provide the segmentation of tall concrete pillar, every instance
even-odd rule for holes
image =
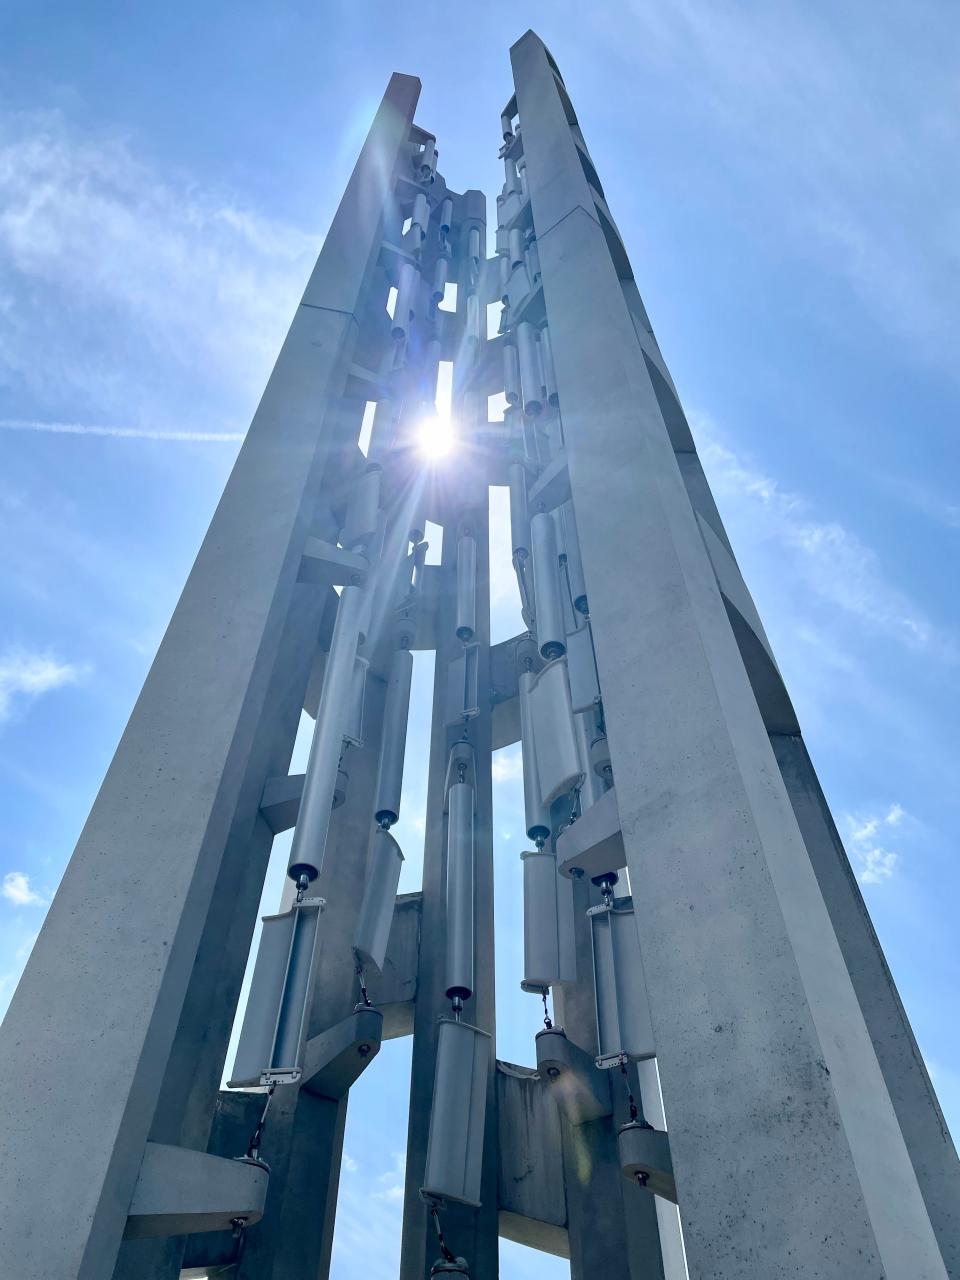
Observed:
[[[113,1268],[177,1031],[219,884],[243,881],[248,842],[230,838],[239,814],[248,813],[253,825],[264,781],[261,733],[273,731],[273,702],[285,677],[279,666],[284,629],[300,590],[298,575],[323,479],[355,442],[323,430],[323,404],[340,393],[358,330],[355,309],[381,244],[385,214],[410,132],[420,82],[395,75],[385,95],[206,538],[10,1007],[0,1035],[0,1069],[8,1080],[30,1080],[28,1091],[0,1128],[0,1248],[7,1268],[22,1280],[103,1280]],[[230,989],[245,961],[245,946],[235,947]],[[221,1059],[226,1047],[223,1023],[217,1029]],[[230,912],[220,915],[226,945]]]
[[[626,852],[633,890],[642,904],[639,925],[688,1261],[694,1277],[732,1272],[831,1277],[945,1277],[946,1273],[888,1091],[747,677],[640,348],[624,287],[632,278],[623,246],[576,136],[570,101],[542,43],[530,32],[512,50],[520,121],[577,518]]]
[[[489,643],[488,480],[485,469],[465,467],[477,432],[486,421],[486,401],[481,410],[465,390],[468,357],[459,341],[455,348],[453,413],[463,439],[456,465],[438,473],[438,521],[444,529],[436,614],[436,653],[422,893],[422,924],[417,1001],[415,1010],[401,1267],[401,1280],[424,1280],[440,1254],[432,1224],[418,1191],[423,1184],[436,1055],[438,1016],[450,1014],[450,1003],[445,996],[446,894],[444,791],[450,749],[464,734],[473,747],[476,775],[476,881],[475,914],[476,990],[464,1008],[464,1020],[491,1034],[481,1200],[479,1210],[450,1202],[442,1214],[444,1232],[455,1254],[467,1257],[473,1277],[498,1275],[494,958],[490,647]],[[478,645],[478,716],[465,725],[448,723],[448,675],[450,663],[463,655],[463,644],[456,634],[457,537],[459,518],[468,518],[477,549],[475,641]],[[479,227],[481,247],[485,242],[485,203],[481,192],[465,193],[465,224]],[[470,263],[461,255],[457,302],[458,333],[466,330]]]

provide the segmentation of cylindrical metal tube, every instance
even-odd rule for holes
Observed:
[[[513,405],[518,403],[521,395],[519,362],[516,346],[512,343],[506,343],[503,347],[503,367],[505,396],[508,404]]]
[[[449,235],[452,223],[453,207],[453,202],[451,198],[447,197],[443,201],[441,205],[440,216],[440,231],[445,236]]]
[[[480,310],[479,297],[476,292],[471,292],[466,299],[464,334],[468,342],[478,344],[481,336],[480,329]]]
[[[523,989],[535,991],[546,991],[557,981],[559,974],[557,902],[557,871],[555,854],[545,849],[521,852],[523,876],[524,962]]]
[[[376,829],[373,835],[367,863],[364,889],[354,935],[354,949],[359,963],[365,969],[374,968],[378,973],[382,972],[393,919],[397,889],[403,861],[403,855],[396,841],[385,829]]]
[[[560,513],[563,532],[563,549],[566,559],[566,569],[572,603],[577,611],[584,614],[588,612],[587,592],[580,553],[578,533],[572,501],[567,500],[560,508]]]
[[[579,793],[580,797],[581,812],[584,812],[602,796],[606,790],[602,778],[593,770],[590,750],[592,741],[596,733],[596,718],[594,709],[575,714],[574,720],[578,746],[584,777]]]
[[[522,387],[524,412],[531,416],[539,414],[543,406],[536,333],[532,325],[527,322],[521,322],[516,327],[516,335]]]
[[[501,301],[505,306],[508,302],[509,294],[509,282],[511,273],[511,269],[509,259],[509,255],[505,253],[499,258],[500,286],[500,293]]]
[[[508,193],[515,192],[519,193],[521,189],[516,163],[510,156],[504,158],[506,188]]]
[[[400,269],[391,335],[395,338],[407,336],[416,313],[417,308],[420,278],[419,271],[412,263],[404,262]]]
[[[429,220],[429,208],[426,195],[420,191],[415,197],[412,214],[411,230],[417,229],[419,236],[421,243],[426,237]]]
[[[398,649],[392,656],[385,700],[374,819],[381,825],[392,825],[399,817],[413,665],[412,655],[408,649]]]
[[[504,255],[508,253],[509,249],[509,234],[506,226],[498,225],[496,231],[496,240],[495,244],[497,255]]]
[[[510,514],[512,549],[514,555],[519,554],[526,557],[530,550],[530,524],[527,504],[526,469],[520,461],[511,463],[508,469],[510,504]]]
[[[437,258],[435,266],[432,297],[434,302],[439,302],[443,300],[448,278],[448,259],[442,255]]]
[[[552,350],[552,346],[548,327],[544,326],[540,331],[539,338],[542,364],[548,401],[550,405],[557,407],[559,400]]]
[[[367,455],[369,462],[376,462],[382,465],[395,442],[398,428],[402,401],[392,396],[379,399],[375,409]]]
[[[317,878],[323,862],[353,681],[354,662],[359,641],[362,616],[365,602],[361,588],[347,585],[341,593],[324,678],[298,815],[291,847],[287,874],[296,883],[303,874],[311,881]]]
[[[475,539],[470,534],[462,534],[458,540],[457,557],[457,595],[456,634],[465,644],[474,637],[476,622],[477,548]]]
[[[510,141],[514,136],[512,126],[511,116],[507,111],[501,114],[501,122],[502,134],[504,141]]]
[[[536,239],[532,238],[526,245],[526,263],[527,269],[531,282],[534,287],[540,282],[541,273],[538,249]]]
[[[446,996],[468,999],[474,988],[474,895],[475,879],[474,856],[474,791],[468,783],[454,783],[448,790],[448,826],[446,884]]]
[[[525,158],[521,156],[517,162],[517,170],[521,193],[525,198],[528,193],[526,170],[526,163]]]
[[[470,228],[468,238],[468,257],[477,265],[479,265],[480,257],[480,229],[475,226]]]
[[[548,659],[559,657],[566,651],[566,640],[555,525],[551,513],[538,513],[530,521],[534,574],[534,590],[537,639],[541,654]]]
[[[442,351],[441,342],[437,339],[432,339],[427,344],[424,355],[423,368],[423,391],[424,399],[429,403],[435,402],[437,391],[437,384],[440,358]]]
[[[377,531],[382,479],[383,473],[379,465],[370,464],[356,482],[348,504],[346,522],[341,537],[344,546],[351,550],[368,545]]]
[[[536,679],[533,672],[522,672],[519,676],[519,699],[526,830],[529,838],[539,842],[550,838],[551,824],[548,806],[544,804],[540,787],[539,772],[533,728],[533,716],[531,706],[531,687]]]
[[[423,151],[416,157],[419,180],[424,182],[433,180],[438,154],[435,139],[427,139]]]
[[[511,270],[523,265],[525,261],[525,254],[522,230],[513,227],[508,233],[508,251]]]

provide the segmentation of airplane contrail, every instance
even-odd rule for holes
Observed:
[[[92,436],[178,442],[226,443],[243,441],[245,433],[177,430],[158,430],[146,428],[134,428],[71,423],[0,419],[0,430],[85,436]]]

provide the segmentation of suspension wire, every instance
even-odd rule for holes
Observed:
[[[554,1027],[549,1014],[547,995],[547,990],[545,989],[541,994],[543,1003],[544,1013],[544,1025],[546,1030],[550,1030]]]
[[[363,1006],[369,1008],[372,1004],[369,998],[368,991],[365,980],[364,970],[361,964],[357,964],[356,969]]]
[[[457,1263],[457,1258],[451,1251],[446,1243],[442,1232],[439,1215],[439,1207],[435,1200],[430,1202],[429,1211],[432,1218],[435,1229],[442,1258],[446,1262]]]
[[[270,1105],[276,1086],[272,1083],[267,1090],[266,1100],[263,1110],[256,1126],[250,1138],[246,1154],[246,1159],[260,1162],[260,1145],[265,1124]]]

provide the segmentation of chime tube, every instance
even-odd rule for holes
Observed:
[[[480,258],[480,232],[478,227],[475,226],[470,228],[468,236],[468,256],[475,266],[479,266]]]
[[[381,398],[376,405],[368,450],[368,459],[372,462],[383,463],[395,443],[401,410],[401,401],[392,395]]]
[[[360,636],[364,602],[362,589],[347,585],[341,593],[324,678],[299,811],[292,842],[287,874],[296,883],[303,875],[311,882],[318,876],[323,860],[326,845],[352,686],[354,663]]]
[[[433,181],[438,155],[435,139],[427,139],[423,150],[416,158],[417,170],[420,182]]]
[[[369,666],[368,660],[359,656],[355,658],[350,690],[346,720],[343,735],[344,742],[359,748],[363,746],[363,716],[367,673]]]
[[[397,891],[403,860],[403,855],[395,839],[384,828],[376,828],[373,834],[368,860],[363,894],[354,936],[354,950],[359,964],[365,970],[372,968],[378,973],[382,972],[393,919]]]
[[[477,550],[476,541],[472,535],[462,534],[458,540],[457,563],[456,635],[465,643],[469,642],[475,634],[476,618]]]
[[[381,497],[382,471],[379,465],[371,463],[355,483],[347,509],[346,523],[341,536],[343,545],[351,550],[368,545],[377,532]]]
[[[437,391],[437,385],[440,359],[442,352],[440,340],[432,339],[427,345],[424,355],[423,374],[423,389],[424,399],[429,403],[435,402]]]
[[[406,649],[398,649],[392,656],[385,700],[376,796],[375,819],[378,824],[391,825],[399,819],[413,667],[412,653]]]
[[[446,996],[467,999],[473,993],[475,978],[474,897],[475,893],[474,794],[472,786],[464,782],[456,782],[448,790],[448,817],[446,895]]]
[[[438,303],[443,300],[448,279],[448,268],[449,264],[446,256],[440,255],[436,260],[432,295],[433,301]]]
[[[544,802],[540,788],[539,773],[534,735],[534,721],[531,702],[532,687],[535,680],[535,673],[527,671],[519,675],[519,699],[521,726],[521,740],[526,830],[528,838],[537,841],[546,841],[551,834],[551,824],[548,806]]]
[[[519,193],[521,189],[516,163],[510,156],[504,158],[506,189],[508,194],[514,192]]]
[[[465,319],[465,336],[468,342],[475,344],[480,344],[480,308],[479,297],[476,292],[471,292],[466,298]]]
[[[580,552],[578,531],[572,502],[568,500],[559,508],[562,527],[563,550],[566,558],[566,570],[570,594],[574,608],[580,613],[584,614],[588,612],[587,592]]]
[[[537,513],[530,521],[534,574],[534,589],[537,637],[541,654],[549,660],[560,656],[565,652],[566,640],[555,525],[551,513]]]
[[[503,140],[508,141],[512,140],[514,136],[511,116],[507,111],[501,114],[501,125]]]
[[[398,282],[392,329],[392,336],[397,339],[407,336],[416,313],[420,281],[419,271],[412,263],[406,262],[401,265]]]
[[[526,248],[525,255],[527,270],[533,285],[535,286],[539,283],[541,275],[539,256],[536,240],[535,237],[528,242]]]
[[[499,258],[500,288],[500,300],[504,305],[508,305],[509,293],[509,283],[511,271],[509,259],[509,255],[505,253]]]
[[[574,715],[578,747],[583,771],[583,782],[580,789],[580,798],[581,812],[587,811],[604,793],[606,789],[603,779],[593,770],[590,753],[591,742],[596,734],[596,718],[592,709]]]
[[[531,416],[540,414],[543,404],[536,332],[532,325],[527,322],[522,322],[516,326],[516,336],[522,387],[524,413]]]
[[[529,556],[531,540],[530,531],[530,522],[527,503],[526,472],[522,462],[513,462],[508,469],[511,535],[513,555]]]
[[[638,1060],[654,1057],[655,1049],[635,915],[629,899],[619,899],[613,905],[593,907],[587,913],[591,923],[598,1038],[598,1065],[605,1067],[618,1066],[622,1057]]]
[[[491,1054],[490,1035],[465,1022],[442,1017],[439,1021],[436,1065],[422,1194],[434,1199],[457,1201],[479,1207],[480,1199],[487,1082]]]
[[[301,1072],[307,1001],[312,989],[318,951],[317,942],[322,899],[312,898],[296,903],[288,912],[263,918],[262,932],[230,1082],[231,1086],[244,1087],[275,1083],[295,1083]]]
[[[421,192],[415,197],[411,219],[411,231],[417,235],[421,243],[426,237],[429,220],[429,208],[426,195]]]
[[[524,990],[541,992],[559,983],[576,980],[575,915],[573,901],[573,881],[558,875],[555,855],[547,849],[521,852],[523,872],[524,930],[524,978],[521,984]]]
[[[583,765],[578,747],[566,661],[562,658],[547,663],[531,682],[529,694],[529,705],[532,716],[532,735],[535,744],[540,796],[547,807],[581,787],[583,779]]]
[[[546,849],[521,852],[523,876],[524,956],[524,990],[546,991],[557,981],[559,964],[556,906],[556,886],[557,876],[555,855]]]
[[[541,357],[548,402],[552,406],[556,407],[559,403],[559,398],[552,349],[552,344],[548,327],[544,326],[540,331],[539,337]],[[539,256],[537,256],[538,265],[539,267]]]
[[[504,392],[508,405],[516,405],[521,398],[519,361],[516,346],[512,343],[505,343],[503,347],[503,360]]]
[[[451,198],[447,197],[442,201],[440,213],[440,220],[439,224],[442,235],[448,236],[450,232],[452,224],[453,208],[453,202]]]
[[[525,261],[525,254],[522,230],[513,227],[508,234],[508,251],[511,270],[523,265]]]

